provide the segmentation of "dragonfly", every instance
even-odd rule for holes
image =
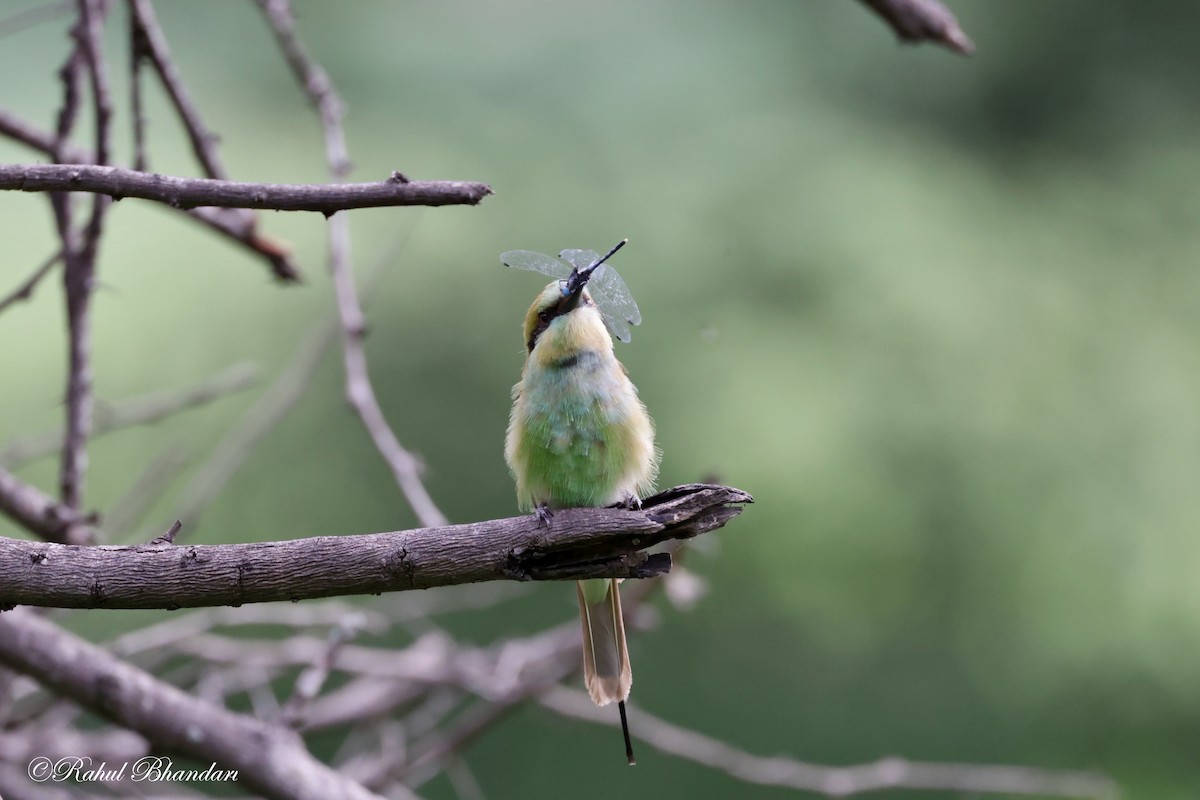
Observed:
[[[501,253],[500,260],[505,266],[535,272],[565,281],[562,290],[565,297],[586,283],[609,332],[616,338],[626,343],[631,342],[631,327],[641,324],[640,311],[623,279],[606,261],[629,240],[624,239],[602,257],[593,250],[573,249],[562,250],[557,258],[533,251],[517,250]]]

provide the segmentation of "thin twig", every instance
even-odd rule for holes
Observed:
[[[402,445],[383,414],[370,379],[363,341],[366,332],[365,317],[358,299],[352,268],[349,222],[345,215],[335,215],[329,222],[330,267],[333,277],[343,334],[343,357],[346,379],[346,396],[378,451],[390,468],[397,483],[418,520],[426,527],[446,525],[447,519],[434,502],[421,479],[422,462]],[[344,179],[351,165],[346,148],[342,119],[344,106],[326,71],[309,56],[298,38],[290,3],[286,0],[258,0],[294,75],[318,112],[322,123],[328,168],[335,180]]]
[[[322,359],[333,343],[337,330],[332,320],[320,323],[300,340],[289,362],[274,381],[267,387],[236,424],[225,433],[207,459],[191,477],[174,507],[174,514],[187,522],[190,530],[195,531],[201,517],[257,445],[284,417],[304,395]]]
[[[1117,785],[1106,776],[1089,772],[1042,769],[1024,766],[912,761],[894,756],[873,763],[850,766],[829,766],[800,761],[786,756],[763,757],[750,754],[720,740],[680,727],[637,708],[628,708],[635,721],[633,735],[660,751],[719,770],[746,783],[808,791],[836,798],[889,789],[952,791],[968,795],[986,793],[1082,798],[1115,798]],[[595,706],[583,692],[557,686],[539,696],[540,704],[564,716],[610,726],[618,724],[613,717]]]
[[[73,45],[67,59],[57,73],[63,88],[63,101],[56,118],[55,130],[47,151],[56,163],[66,163],[73,160],[67,152],[73,149],[68,140],[78,117],[82,90],[84,57],[83,48],[82,19],[78,19],[71,32]]]
[[[60,476],[61,497],[65,506],[77,511],[82,503],[87,466],[87,443],[91,419],[92,395],[92,371],[90,357],[91,301],[97,252],[105,214],[109,201],[104,196],[97,196],[77,248],[66,247],[64,276],[68,329],[68,378],[66,392],[66,424]],[[78,0],[79,22],[75,29],[91,89],[95,119],[95,154],[97,165],[109,163],[111,105],[106,66],[102,51],[105,5],[103,0]]]
[[[328,640],[319,657],[300,673],[296,680],[292,695],[281,707],[280,720],[291,728],[300,728],[304,723],[309,705],[320,692],[332,672],[339,653],[346,644],[356,636],[359,627],[356,616],[348,615],[330,630]]]
[[[211,178],[228,179],[228,173],[221,161],[216,146],[219,139],[205,125],[171,58],[167,40],[158,22],[152,4],[147,0],[127,0],[131,25],[142,46],[142,54],[152,65],[185,129],[194,154],[205,176]]]
[[[142,65],[149,57],[149,46],[143,26],[139,25],[137,17],[131,13],[129,24],[130,43],[129,52],[130,80],[130,97],[134,147],[133,170],[142,171],[148,170],[148,158],[146,148],[146,121],[142,75]]]
[[[69,15],[74,6],[73,0],[61,0],[60,2],[48,3],[22,10],[0,20],[0,38],[21,32],[42,23],[61,17]]]
[[[187,485],[175,510],[176,515],[188,521],[190,528],[195,529],[200,517],[241,465],[259,441],[269,433],[304,394],[310,384],[321,361],[333,343],[338,330],[336,320],[332,318],[320,322],[302,338],[282,372],[243,416],[240,422],[226,434]],[[371,290],[382,280],[387,266],[404,247],[408,236],[398,236],[368,272],[365,285]]]
[[[6,470],[0,467],[0,512],[29,532],[46,541],[64,544],[75,541],[72,532],[82,541],[91,541],[94,537],[94,531],[90,529],[91,519],[64,505],[39,489],[22,481]]]
[[[204,406],[216,400],[242,392],[259,382],[260,374],[256,366],[248,362],[239,362],[189,387],[182,389],[161,390],[111,403],[98,400],[93,422],[92,438],[136,426],[151,425],[185,411]],[[63,428],[58,428],[13,440],[0,451],[0,463],[11,468],[51,454],[62,448]]]
[[[339,313],[342,325],[343,359],[346,377],[346,397],[360,419],[376,448],[390,468],[397,483],[418,520],[426,527],[445,525],[448,521],[430,496],[421,478],[421,461],[403,447],[389,425],[377,400],[369,374],[363,340],[365,332],[364,314],[359,304],[349,263],[350,255],[348,219],[340,215],[330,220],[330,263],[333,273]]]
[[[974,44],[961,28],[955,16],[938,0],[862,0],[891,26],[901,41],[911,43],[933,41],[961,54],[968,55],[974,51]]]
[[[110,166],[47,164],[6,165],[0,165],[0,189],[33,192],[89,192],[121,199],[130,197],[154,201],[179,209],[206,206],[292,211],[308,211],[332,214],[341,210],[373,207],[474,205],[493,192],[486,184],[454,181],[411,181],[395,176],[376,182],[336,184],[262,184],[209,179],[165,176]]]
[[[22,301],[26,301],[31,298],[34,290],[42,279],[46,277],[51,271],[63,258],[63,252],[59,250],[53,254],[42,263],[33,274],[9,294],[0,299],[0,313],[9,306]]]
[[[361,628],[376,633],[386,631],[390,621],[387,616],[348,602],[331,600],[315,604],[266,604],[236,608],[214,607],[173,615],[164,621],[125,633],[106,644],[106,648],[118,655],[127,656],[147,651],[162,651],[183,640],[221,628],[248,625],[279,626],[297,628],[337,626],[345,616],[354,615]]]
[[[127,0],[130,12],[130,18],[136,41],[141,44],[141,51],[154,69],[184,127],[196,159],[206,177],[216,179],[229,179],[229,174],[220,158],[217,146],[220,138],[206,126],[171,57],[168,43],[149,0]],[[225,224],[229,230],[238,232],[241,240],[270,257],[271,240],[261,240],[257,233],[258,219],[255,213],[246,209],[231,209],[225,212]],[[286,248],[275,247],[276,259],[272,262],[279,277],[286,279],[295,279],[298,274],[288,274],[288,269],[278,262],[278,257],[286,255]]]
[[[234,242],[265,258],[276,278],[285,283],[301,281],[302,274],[293,261],[290,246],[282,241],[258,232],[254,218],[238,213],[239,209],[229,209],[205,207],[182,210],[184,214]]]
[[[319,113],[324,134],[327,164],[335,178],[342,178],[351,171],[352,165],[348,155],[342,121],[344,106],[327,72],[313,59],[308,55],[299,38],[289,0],[256,0],[267,18],[279,46],[294,76]]]
[[[221,235],[266,258],[275,276],[282,281],[298,281],[301,273],[291,260],[290,247],[257,231],[253,221],[234,209],[200,207],[189,209],[173,208],[175,212],[183,213]],[[92,155],[83,149],[68,145],[56,151],[57,137],[0,108],[0,134],[65,163],[86,163],[92,160]]]

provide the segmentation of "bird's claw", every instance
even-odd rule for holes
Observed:
[[[540,525],[549,527],[550,521],[553,516],[553,513],[547,505],[543,503],[536,506],[534,513]]]

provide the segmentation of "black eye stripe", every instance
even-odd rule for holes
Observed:
[[[539,311],[537,316],[538,321],[527,343],[527,351],[532,352],[541,334],[547,329],[554,319],[566,313],[563,307],[566,299],[561,299],[552,307]],[[578,306],[589,306],[593,303],[585,294],[580,300]]]
[[[533,350],[537,341],[543,332],[548,328],[554,317],[549,311],[544,310],[538,313],[538,321],[527,343],[527,348],[530,353]]]

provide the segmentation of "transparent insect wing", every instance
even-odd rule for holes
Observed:
[[[620,315],[624,321],[631,325],[639,325],[642,321],[640,311],[627,286],[616,270],[605,264],[600,266],[589,281],[589,285],[605,297],[612,313]]]
[[[588,250],[568,249],[560,252],[559,257],[568,262],[575,268],[581,271],[588,267],[600,258],[599,254],[594,251]]]
[[[606,263],[596,268],[588,282],[589,290],[596,303],[604,321],[611,334],[621,341],[628,343],[631,339],[630,325],[637,325],[641,323],[641,315],[636,303],[619,273]],[[560,257],[581,271],[592,265],[600,256],[595,251],[570,249],[561,251]]]
[[[565,279],[571,274],[573,267],[554,257],[533,251],[521,250],[503,252],[500,257],[501,262],[507,267],[537,272],[550,277],[561,279]]]

